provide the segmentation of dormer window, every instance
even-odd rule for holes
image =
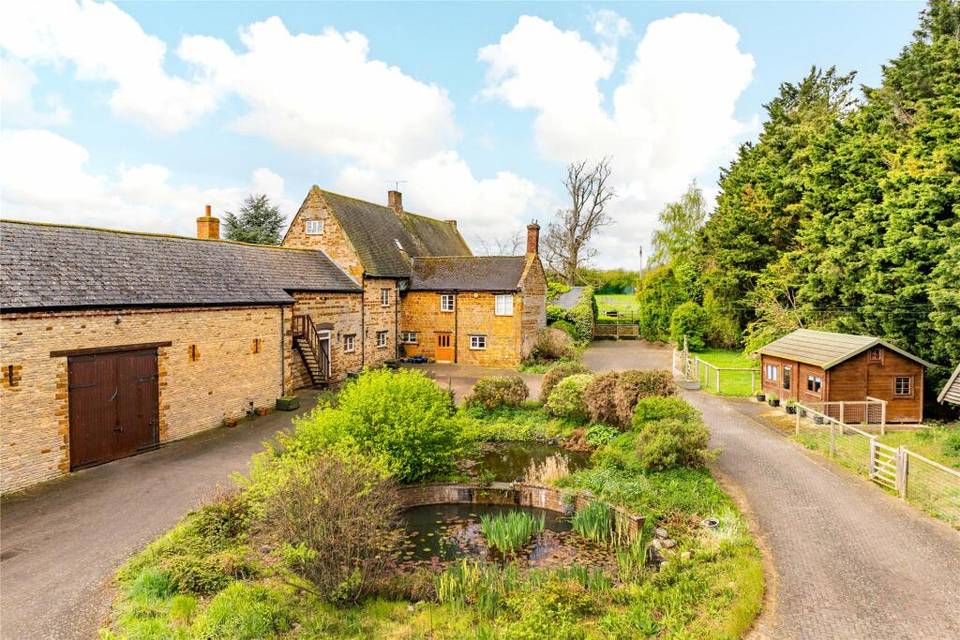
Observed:
[[[402,252],[406,252],[406,251],[399,240],[395,238],[394,241],[397,248]]]
[[[324,222],[321,220],[306,220],[306,235],[319,235],[323,234],[324,228]]]

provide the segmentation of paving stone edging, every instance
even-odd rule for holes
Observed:
[[[407,508],[428,505],[447,504],[510,505],[539,508],[561,513],[569,516],[596,499],[588,492],[572,493],[544,486],[521,483],[494,482],[483,486],[476,483],[438,483],[406,486],[399,489],[401,506]],[[615,505],[609,505],[614,513],[617,524],[625,528],[628,539],[632,540],[640,537],[645,520],[643,516],[637,515]]]

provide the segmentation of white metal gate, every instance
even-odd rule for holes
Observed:
[[[899,491],[900,461],[900,450],[878,442],[874,437],[870,439],[870,479],[894,491]]]

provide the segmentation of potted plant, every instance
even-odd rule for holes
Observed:
[[[758,402],[764,402],[766,399],[766,397],[762,390],[757,392],[755,397]]]
[[[769,406],[774,407],[778,407],[780,403],[778,395],[774,393],[769,396],[768,401]]]
[[[786,413],[792,415],[796,414],[797,410],[797,404],[795,400],[791,399],[784,404]]]
[[[818,414],[814,416],[814,420],[815,424],[820,425],[824,424],[824,418],[823,416]]]

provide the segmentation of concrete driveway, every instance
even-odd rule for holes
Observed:
[[[158,450],[89,469],[43,485],[3,501],[0,528],[2,547],[0,570],[0,637],[7,639],[92,639],[109,610],[112,594],[110,582],[116,568],[141,547],[174,525],[182,516],[215,491],[218,485],[231,486],[229,474],[247,471],[250,456],[279,431],[290,426],[292,414],[279,412],[226,429],[217,429],[164,446]],[[302,394],[300,414],[314,405],[315,393]]]
[[[461,402],[469,393],[474,383],[482,377],[501,376],[514,376],[518,375],[523,378],[530,391],[530,398],[535,399],[539,398],[543,374],[518,373],[515,369],[483,367],[471,365],[444,363],[428,363],[426,364],[404,364],[402,367],[421,371],[444,388],[452,389],[457,402]]]
[[[862,479],[810,453],[751,417],[749,400],[719,398],[703,392],[684,392],[684,397],[701,410],[712,435],[712,446],[721,449],[714,469],[743,505],[757,530],[768,561],[768,601],[752,637],[789,640],[900,639],[946,640],[960,637],[960,533],[928,517]],[[670,368],[670,349],[644,342],[594,342],[583,355],[591,369]]]

